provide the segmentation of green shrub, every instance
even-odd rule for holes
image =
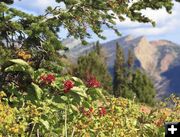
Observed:
[[[51,136],[53,137],[66,136],[78,137],[82,136],[86,137],[90,136],[91,137],[98,136],[96,137],[123,136],[127,137],[134,136],[150,136],[152,137],[163,136],[165,132],[163,124],[168,121],[179,121],[180,119],[178,115],[180,111],[180,99],[173,96],[171,98],[174,105],[169,108],[168,110],[166,106],[161,106],[152,108],[138,104],[133,101],[122,98],[115,98],[103,95],[103,91],[99,87],[98,81],[90,78],[89,83],[84,84],[81,80],[76,77],[68,76],[61,76],[60,74],[51,72],[47,70],[43,69],[34,70],[28,63],[20,59],[12,59],[7,63],[5,69],[4,67],[1,72],[5,74],[1,84],[0,101],[0,136],[11,136],[15,137],[22,136],[42,136],[47,137]]]

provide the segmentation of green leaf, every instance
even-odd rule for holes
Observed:
[[[9,61],[12,62],[16,64],[18,64],[24,66],[30,67],[30,65],[28,63],[21,59],[13,59]]]
[[[64,96],[61,96],[60,99],[62,99],[65,103],[68,99],[68,97]]]
[[[85,101],[84,100],[83,105],[84,107],[89,108],[91,107],[91,104],[89,102]]]
[[[96,91],[99,97],[105,101],[106,100],[105,97],[102,92],[102,89],[98,88],[96,88]]]
[[[87,94],[86,94],[85,90],[79,87],[73,87],[71,90],[71,92],[83,97],[87,98]]]
[[[24,67],[20,66],[16,64],[14,65],[12,65],[6,68],[5,71],[5,72],[16,71],[25,71]]]
[[[82,80],[76,77],[72,77],[73,81],[75,81],[75,83],[79,85],[83,85],[84,84]]]
[[[6,68],[5,70],[6,72],[11,71],[22,71],[26,72],[31,75],[32,79],[34,76],[34,70],[33,69],[28,63],[23,60],[19,59],[13,59],[9,61],[15,64],[13,65],[12,65]]]
[[[36,95],[37,98],[40,99],[41,99],[43,91],[37,84],[33,83],[31,83],[31,84],[35,91]]]
[[[48,121],[41,119],[40,118],[40,122],[44,125],[47,130],[50,128],[49,123]]]
[[[72,104],[71,106],[70,104],[71,109],[77,112],[79,112],[79,109],[77,108],[78,107]]]
[[[93,100],[95,100],[99,98],[101,98],[105,103],[106,101],[105,96],[103,94],[101,89],[97,88],[92,88],[88,90],[87,93],[88,94],[92,97]]]

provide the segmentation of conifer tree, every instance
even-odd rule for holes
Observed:
[[[107,91],[111,91],[112,89],[112,79],[109,73],[107,67],[105,59],[104,61],[104,56],[101,51],[102,51],[100,45],[96,43],[95,50],[84,56],[79,57],[78,60],[77,68],[75,70],[75,74],[79,77],[85,81],[86,81],[88,75],[92,75],[96,77],[100,82],[103,88],[109,90]]]
[[[125,83],[123,82],[125,82],[124,79],[124,74],[125,68],[124,70],[125,65],[125,61],[124,54],[123,50],[117,42],[116,45],[116,56],[114,68],[114,73],[113,88],[114,96],[117,97],[122,96],[124,88]]]
[[[80,38],[84,44],[86,43],[85,39],[91,37],[91,33],[88,33],[88,29],[90,29],[99,37],[103,39],[106,38],[102,35],[103,29],[102,25],[114,30],[118,34],[120,33],[115,26],[116,22],[114,20],[116,17],[120,21],[125,21],[125,16],[131,20],[146,23],[150,22],[153,25],[155,25],[154,21],[144,15],[141,11],[147,8],[154,10],[165,8],[168,13],[171,13],[173,5],[173,0],[164,0],[142,1],[116,0],[112,1],[106,0],[103,1],[99,0],[82,0],[84,1],[76,0],[55,0],[59,5],[54,7],[50,4],[47,8],[44,15],[39,15],[37,16],[26,13],[11,7],[7,4],[13,4],[17,1],[11,0],[0,0],[0,40],[4,38],[9,46],[14,46],[14,43],[18,41],[28,48],[37,47],[37,49],[41,48],[40,51],[44,50],[50,52],[55,52],[55,50],[63,48],[60,42],[59,43],[58,33],[61,29],[58,28],[63,27],[69,32],[68,36],[73,36],[76,38]],[[60,6],[63,2],[65,9]]]
[[[129,49],[128,51],[128,55],[127,64],[129,68],[132,68],[134,65],[134,60],[135,58],[133,53],[132,50]]]
[[[134,61],[135,57],[133,51],[130,49],[128,49],[128,54],[125,64],[125,68],[124,66],[125,72],[124,71],[125,75],[124,73],[125,77],[126,78],[128,83],[132,80],[132,74],[134,70],[134,63],[135,59]]]
[[[98,55],[100,55],[101,51],[100,53],[101,50],[99,41],[97,41],[96,44],[95,50]]]
[[[54,7],[50,4],[47,8],[44,15],[33,15],[22,11],[12,7],[12,5],[17,2],[13,0],[0,0],[0,44],[3,40],[2,48],[9,48],[13,50],[19,45],[23,49],[27,50],[33,54],[33,59],[34,61],[33,66],[37,69],[44,64],[50,64],[50,66],[54,63],[59,65],[59,56],[56,51],[60,49],[67,50],[61,43],[61,36],[58,35],[61,30],[61,28],[65,28],[68,32],[68,36],[72,36],[75,38],[80,38],[83,44],[86,44],[86,38],[91,38],[92,35],[89,33],[88,29],[90,29],[99,37],[103,39],[105,38],[102,34],[104,25],[108,28],[112,29],[118,34],[120,33],[115,26],[116,22],[114,21],[115,17],[121,21],[125,21],[125,16],[131,20],[146,23],[151,22],[154,26],[154,22],[149,18],[143,15],[140,10],[148,8],[155,10],[165,8],[168,13],[172,13],[171,12],[173,5],[173,0],[155,0],[146,2],[144,1],[137,1],[132,3],[132,1],[126,0],[121,1],[117,0],[113,1],[105,0],[104,1],[98,0],[91,0],[93,1],[85,0],[82,1],[78,0],[55,0],[59,5]],[[62,2],[65,8],[61,8]]]
[[[133,68],[134,64],[134,58],[135,58],[132,51],[130,50],[129,49],[128,55],[127,62],[125,61],[124,52],[122,48],[121,48],[118,43],[116,46],[116,56],[114,70],[115,68],[114,75],[113,88],[114,96],[117,97],[123,97],[127,98],[132,99],[136,96],[137,101],[142,102],[151,105],[155,104],[154,103],[155,93],[155,89],[152,82],[147,76],[146,74],[142,72],[138,69]]]
[[[138,71],[137,69],[133,75],[132,82],[132,89],[133,91],[136,95],[137,100],[140,102],[142,102],[150,105],[154,105],[155,101],[155,97],[156,93],[154,86],[152,82],[147,76],[148,75],[144,74],[138,69]]]
[[[126,73],[125,71],[126,75],[126,77],[128,85],[132,85],[130,84],[132,80],[132,75],[134,71],[135,67],[134,69],[134,65],[135,57],[133,52],[130,48],[128,51],[128,55],[125,69]]]

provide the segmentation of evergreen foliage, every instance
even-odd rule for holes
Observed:
[[[114,30],[118,35],[119,33],[115,26],[115,19],[117,18],[121,21],[125,21],[125,16],[131,20],[146,23],[151,22],[154,26],[155,22],[145,16],[140,11],[147,8],[154,10],[165,8],[168,13],[172,13],[171,12],[173,5],[173,0],[163,0],[141,1],[117,0],[111,1],[107,0],[101,1],[103,0],[85,0],[81,1],[77,0],[56,0],[59,5],[55,7],[49,6],[46,10],[44,15],[39,15],[35,16],[21,11],[14,8],[8,6],[7,4],[12,4],[15,2],[12,0],[0,0],[0,39],[6,40],[8,46],[12,46],[13,48],[15,42],[21,43],[25,46],[30,47],[35,47],[42,50],[53,52],[57,49],[62,49],[63,47],[59,41],[58,34],[62,27],[66,29],[69,33],[68,35],[76,38],[80,38],[84,44],[86,43],[85,38],[89,38],[92,36],[87,31],[89,28],[102,39],[106,38],[102,34],[102,27],[105,26]],[[61,8],[62,2],[65,8]]]
[[[124,52],[123,50],[117,42],[116,51],[116,56],[115,65],[114,70],[115,68],[114,75],[113,88],[114,96],[117,97],[123,97],[127,98],[132,99],[135,97],[136,97],[137,101],[149,104],[149,105],[153,105],[154,103],[155,93],[155,89],[152,82],[151,81],[146,75],[146,74],[141,72],[139,69],[135,69],[134,66],[134,56],[131,50],[129,50],[128,54],[128,58],[126,62],[125,59]]]
[[[83,1],[71,0],[56,0],[57,4],[59,3],[59,6],[53,7],[50,4],[47,8],[44,15],[33,15],[22,11],[17,9],[10,5],[14,4],[15,0],[0,0],[0,41],[3,41],[2,47],[6,48],[10,48],[15,51],[17,47],[19,47],[28,51],[33,55],[33,64],[36,69],[40,68],[42,66],[48,67],[43,64],[49,64],[53,65],[52,61],[56,64],[61,64],[59,61],[59,55],[56,54],[56,51],[60,49],[66,49],[61,43],[61,36],[58,35],[62,28],[66,29],[69,33],[68,36],[73,36],[81,39],[83,44],[87,44],[86,43],[85,39],[91,37],[87,30],[90,29],[102,39],[105,37],[102,34],[102,27],[105,26],[114,30],[118,35],[119,33],[115,26],[116,22],[114,20],[117,16],[120,21],[125,21],[124,15],[125,15],[132,20],[146,23],[150,21],[153,25],[155,23],[150,19],[141,14],[141,9],[150,8],[154,10],[163,8],[165,8],[170,14],[173,6],[172,0],[167,0],[163,1],[159,0],[147,1],[149,2],[142,1],[138,1],[129,6],[132,1],[126,0],[121,1],[117,0],[113,1],[105,0],[106,1],[96,0],[91,1],[87,0]],[[65,9],[60,7],[63,2]]]
[[[0,64],[2,64],[9,59],[10,59],[11,55],[12,55],[12,51],[6,48],[4,48],[1,44],[0,47]]]
[[[116,47],[116,56],[114,70],[115,70],[114,73],[114,77],[113,86],[114,96],[117,97],[122,96],[125,88],[126,87],[125,84],[125,76],[124,78],[125,70],[125,61],[124,54],[123,50],[117,42]]]
[[[156,94],[154,86],[151,80],[144,74],[139,70],[136,70],[134,74],[133,73],[132,84],[132,89],[133,91],[136,95],[138,101],[141,102],[151,105],[154,105],[155,101],[154,99]]]
[[[128,57],[127,64],[129,68],[132,68],[133,67],[135,58],[133,53],[132,50],[129,49],[128,53]]]
[[[102,53],[101,50],[100,44],[98,40],[96,43],[96,47],[95,50],[98,55],[100,55]]]
[[[108,90],[110,91],[112,90],[111,85],[112,87],[112,80],[110,75],[108,71],[105,59],[105,55],[104,55],[100,46],[98,42],[96,45],[96,46],[95,50],[94,50],[88,54],[84,56],[79,57],[78,60],[77,68],[75,70],[75,74],[79,77],[85,81],[87,80],[88,75],[92,75],[96,77],[100,82],[103,88]]]

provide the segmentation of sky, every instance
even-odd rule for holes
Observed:
[[[155,21],[156,23],[156,27],[153,27],[150,23],[146,24],[135,22],[131,22],[131,21],[127,19],[126,21],[122,22],[116,21],[118,30],[121,32],[122,36],[128,35],[130,34],[136,37],[141,36],[143,35],[148,37],[149,40],[158,40],[162,39],[169,40],[176,43],[180,45],[180,3],[174,2],[174,6],[173,9],[172,14],[168,14],[164,9],[153,11],[149,9],[143,11],[143,14],[149,17]],[[15,0],[14,8],[15,7],[19,9],[36,15],[41,14],[43,14],[47,6],[52,5],[52,6],[56,6],[55,0],[24,0],[18,1],[20,0]],[[106,28],[102,34],[108,38],[104,41],[99,39],[96,35],[92,34],[93,38],[89,41],[94,41],[99,40],[102,42],[104,42],[112,40],[118,38],[118,36],[111,30]],[[66,35],[66,31],[64,30],[63,30],[60,35]]]

